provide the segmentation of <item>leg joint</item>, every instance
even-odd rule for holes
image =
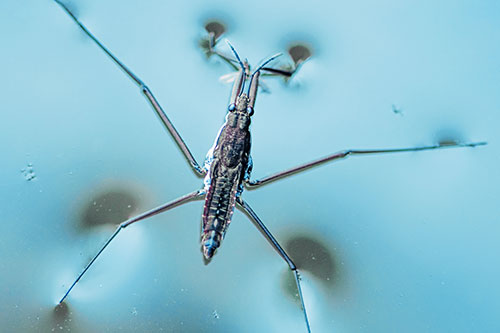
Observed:
[[[293,261],[288,256],[284,257],[284,258],[287,263],[289,267],[292,271],[297,271],[297,268]]]

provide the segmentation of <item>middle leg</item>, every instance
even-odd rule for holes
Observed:
[[[423,146],[403,148],[389,149],[359,150],[353,149],[341,151],[313,161],[267,176],[257,180],[247,181],[245,185],[250,189],[264,185],[269,183],[301,172],[313,167],[332,161],[346,158],[352,155],[370,155],[386,153],[397,153],[417,151],[432,150],[448,148],[453,148],[474,147],[488,144],[485,142],[476,142],[474,143],[462,143],[440,144],[428,146]]]

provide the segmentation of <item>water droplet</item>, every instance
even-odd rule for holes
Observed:
[[[26,167],[20,170],[23,175],[25,179],[25,180],[30,181],[35,179],[36,177],[36,175],[34,171],[33,165],[32,163],[28,163]]]
[[[213,312],[213,316],[215,319],[219,319],[220,317],[217,311],[218,310],[214,310]]]
[[[392,104],[392,112],[395,114],[399,114],[397,115],[403,116],[403,110],[398,106],[394,104]]]

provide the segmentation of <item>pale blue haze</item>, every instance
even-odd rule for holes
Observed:
[[[226,36],[252,64],[286,48],[291,41],[304,40],[315,52],[288,87],[272,79],[265,80],[272,93],[259,95],[252,123],[254,178],[346,148],[383,148],[433,144],[440,140],[489,141],[485,147],[355,158],[327,165],[242,195],[282,243],[301,234],[324,244],[334,259],[334,272],[326,283],[303,270],[304,295],[313,332],[500,332],[500,234],[500,3],[496,1],[243,1],[142,1],[92,0],[70,1],[78,16],[96,36],[148,84],[201,164],[225,116],[231,86],[218,80],[231,71],[226,64],[205,59],[196,41],[203,35],[203,22],[212,16],[226,21],[229,30]],[[0,153],[0,331],[19,332],[75,331],[80,332],[180,332],[305,332],[301,311],[286,289],[287,267],[243,214],[237,210],[224,242],[210,265],[204,266],[199,241],[202,201],[194,202],[124,230],[67,299],[70,313],[66,320],[53,316],[54,303],[114,229],[110,226],[86,229],[79,228],[81,210],[101,193],[118,188],[138,199],[136,214],[201,187],[202,179],[197,179],[135,85],[105,56],[52,0],[4,0],[0,2]],[[30,171],[20,172],[30,164],[36,178],[29,181]],[[393,103],[404,111],[402,116],[392,112]]]

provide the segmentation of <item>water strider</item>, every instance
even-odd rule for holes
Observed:
[[[208,152],[204,165],[200,166],[148,87],[127,67],[112,54],[74,15],[61,1],[55,0],[79,26],[139,87],[191,166],[196,175],[204,178],[203,187],[165,204],[127,220],[120,224],[116,230],[70,286],[59,302],[63,302],[77,283],[104,250],[121,231],[130,225],[193,200],[205,199],[202,220],[201,244],[204,260],[208,262],[220,246],[229,225],[236,206],[244,211],[286,263],[294,275],[305,321],[306,331],[311,332],[302,292],[299,272],[295,264],[247,202],[241,197],[245,188],[255,188],[324,163],[354,155],[365,155],[429,150],[456,147],[473,147],[486,144],[485,142],[471,143],[444,143],[435,145],[392,149],[358,150],[344,150],[295,167],[268,176],[257,180],[251,180],[252,161],[250,155],[251,142],[250,137],[250,125],[255,105],[261,70],[274,75],[291,76],[297,68],[290,72],[265,66],[280,55],[275,55],[251,72],[247,61],[243,62],[233,47],[228,43],[236,60],[214,51],[213,53],[232,65],[236,63],[239,67],[238,75],[234,82],[225,121],[217,136],[214,144]],[[244,88],[248,80],[248,89]]]

